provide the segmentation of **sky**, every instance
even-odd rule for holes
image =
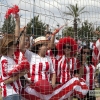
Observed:
[[[68,12],[68,10],[66,6],[69,6],[67,5],[71,4],[75,5],[77,3],[79,8],[83,7],[84,5],[85,9],[83,10],[89,12],[87,13],[81,14],[79,17],[81,21],[82,22],[78,23],[79,27],[83,21],[87,20],[92,23],[93,23],[93,25],[99,26],[100,20],[100,0],[0,0],[0,26],[1,28],[4,20],[4,17],[5,13],[9,7],[11,7],[16,4],[17,5],[19,6],[20,10],[19,14],[22,15],[21,18],[21,27],[25,26],[30,20],[31,18],[32,20],[33,16],[35,16],[39,15],[39,20],[40,20],[44,23],[49,24],[51,30],[52,30],[57,27],[58,23],[60,27],[62,25],[66,23],[67,23],[68,26],[72,26],[73,25],[72,20],[73,22],[73,18],[71,16],[67,15],[65,16],[63,12]]]

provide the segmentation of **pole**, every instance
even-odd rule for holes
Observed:
[[[35,15],[34,17],[35,13],[34,15],[35,11],[35,0],[33,0],[33,25],[32,23],[33,29],[32,34],[34,34],[34,19]]]
[[[60,26],[58,22],[57,26],[59,29]],[[59,33],[58,31],[58,35],[59,37]]]

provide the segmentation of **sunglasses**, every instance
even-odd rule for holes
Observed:
[[[71,49],[71,46],[65,46],[65,48]]]
[[[89,52],[83,52],[83,54],[85,54],[89,55],[91,53]]]

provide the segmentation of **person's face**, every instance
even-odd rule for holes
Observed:
[[[65,55],[70,55],[71,50],[72,46],[71,48],[70,44],[66,44],[64,50]]]
[[[9,52],[12,56],[17,49],[17,46],[13,44],[13,45],[9,47],[8,52],[8,54]]]
[[[90,50],[88,49],[83,49],[82,56],[83,61],[87,62],[85,61],[87,61],[87,57],[90,56]]]
[[[25,37],[25,48],[27,48],[28,49],[30,45],[30,42],[28,37]]]
[[[50,40],[51,39],[51,35],[50,34],[46,34],[46,39]]]
[[[42,44],[42,45],[39,49],[39,51],[44,57],[47,51],[47,49],[48,43],[46,43]]]

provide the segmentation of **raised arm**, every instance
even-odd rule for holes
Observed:
[[[16,21],[15,19],[15,40],[17,41],[18,38],[20,33],[20,19],[19,14],[16,14],[15,17]]]
[[[24,27],[22,33],[21,31],[22,34],[19,41],[20,41],[19,44],[19,48],[21,52],[25,52],[26,51],[25,44],[25,39],[26,31],[26,27]]]
[[[60,29],[64,27],[66,25],[61,26],[60,28],[54,29],[56,30],[52,33],[51,40],[49,46],[50,49],[53,49],[55,46],[54,42],[55,40],[55,36],[60,30]]]

